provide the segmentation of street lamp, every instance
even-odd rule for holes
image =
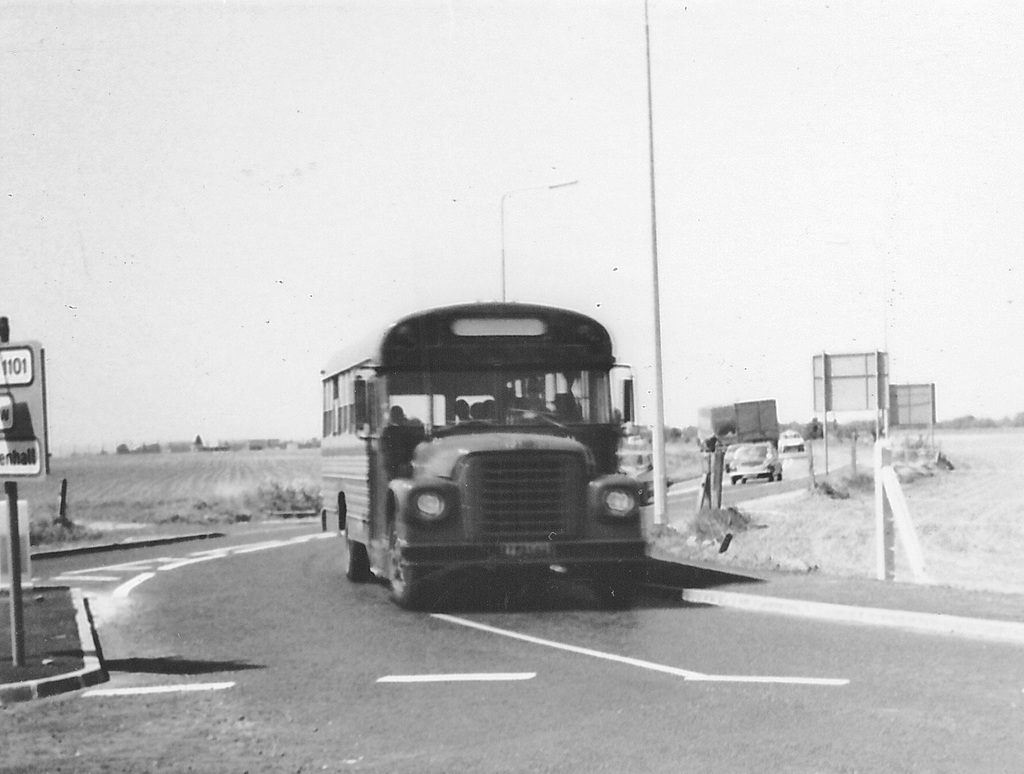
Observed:
[[[655,422],[653,430],[652,447],[654,487],[653,524],[664,524],[667,520],[667,496],[665,456],[663,368],[661,333],[661,325],[655,184],[655,157],[651,71],[651,50],[648,0],[644,1],[646,63],[646,81],[647,89],[651,222],[651,271],[653,308],[654,352],[655,356],[653,393],[655,408]]]
[[[502,291],[501,296],[502,302],[506,302],[506,263],[505,240],[505,208],[506,201],[512,194],[536,190],[551,190],[559,188],[571,186],[576,184],[580,181],[574,180],[548,185],[540,186],[534,186],[507,191],[502,195],[501,202],[501,285]]]

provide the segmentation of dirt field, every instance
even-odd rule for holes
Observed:
[[[1024,594],[1024,572],[1020,558],[1024,552],[1024,430],[996,430],[983,432],[936,432],[935,443],[954,466],[952,472],[935,468],[906,476],[903,489],[924,555],[926,573],[935,584]],[[845,576],[876,577],[874,491],[871,477],[849,484],[850,499],[834,499],[819,492],[768,498],[740,509],[751,520],[746,530],[736,530],[728,551],[719,555],[717,542],[705,545],[686,543],[687,535],[658,537],[655,550],[677,559],[700,559],[747,569],[775,569]],[[907,558],[897,536],[896,567],[898,580],[911,580]],[[869,472],[872,449],[865,445],[859,455],[862,471]]]

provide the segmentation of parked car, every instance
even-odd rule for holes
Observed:
[[[781,481],[783,477],[783,466],[777,450],[770,442],[738,445],[727,470],[732,485],[754,478],[765,478],[770,481]]]
[[[803,438],[797,431],[791,430],[787,430],[780,435],[778,445],[778,451],[782,454],[790,452],[801,453],[805,451],[805,443]]]
[[[654,492],[653,452],[650,448],[642,449],[630,448],[619,452],[619,459],[620,471],[636,479],[640,486],[638,494],[641,505],[649,505],[653,502]],[[666,490],[673,485],[676,481],[666,476]]]

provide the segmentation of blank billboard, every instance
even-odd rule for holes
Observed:
[[[814,410],[818,412],[833,411],[851,411],[874,410],[886,407],[888,392],[888,353],[875,351],[867,353],[841,354],[837,355],[824,353],[813,357]]]
[[[891,385],[889,389],[890,403],[890,425],[906,427],[921,426],[933,426],[936,420],[935,395],[935,383],[922,384]]]

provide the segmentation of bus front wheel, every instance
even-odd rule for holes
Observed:
[[[389,543],[389,560],[388,577],[390,582],[391,596],[392,600],[403,609],[412,610],[420,610],[426,608],[426,583],[421,576],[422,570],[402,566],[400,550],[397,545],[397,537],[392,527]]]

